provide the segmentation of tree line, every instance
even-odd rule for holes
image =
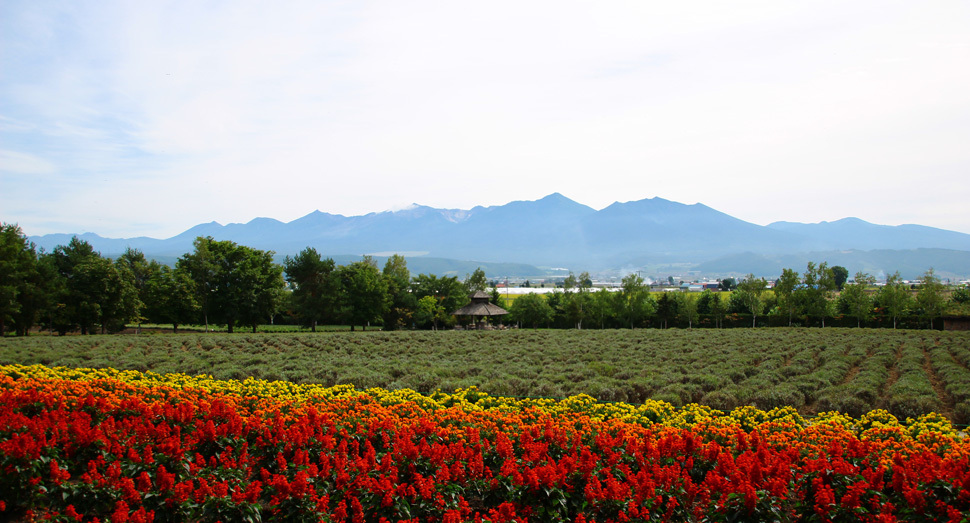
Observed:
[[[320,325],[379,326],[384,329],[453,327],[460,320],[450,314],[468,303],[470,293],[490,288],[484,272],[480,268],[461,282],[456,276],[411,275],[404,257],[392,255],[381,270],[370,256],[341,267],[309,247],[277,265],[273,253],[207,237],[196,238],[192,251],[181,256],[172,267],[147,259],[141,251],[130,249],[116,259],[104,257],[78,237],[48,253],[38,252],[17,225],[1,224],[0,229],[0,333],[24,335],[37,325],[52,332],[115,332],[134,324],[198,325],[256,329],[258,325],[275,322],[302,325],[314,330]],[[857,326],[918,321],[930,327],[950,303],[970,303],[967,289],[956,290],[947,300],[943,285],[930,268],[915,292],[895,274],[877,291],[873,291],[874,278],[861,272],[847,286],[845,268],[810,263],[803,274],[786,268],[769,293],[767,280],[749,275],[739,283],[726,279],[722,286],[733,291],[725,299],[720,292],[653,294],[638,273],[625,276],[618,290],[594,289],[588,273],[567,276],[561,289],[548,295],[528,294],[504,304],[492,281],[491,301],[509,308],[511,314],[499,320],[528,327],[578,328],[707,327],[739,326],[741,317],[755,326],[767,316],[777,323],[825,326],[826,321],[854,319]]]
[[[274,262],[274,253],[207,237],[196,238],[191,252],[179,257],[173,268],[147,258],[139,250],[129,249],[116,259],[104,257],[87,242],[75,237],[66,246],[57,246],[50,252],[39,252],[16,225],[4,224],[0,226],[0,331],[26,335],[35,325],[54,332],[115,332],[133,324],[171,324],[175,330],[184,325],[224,325],[230,333],[236,328],[256,329],[258,325],[277,322],[302,324],[314,330],[320,323],[356,326],[380,325],[384,329],[438,327],[455,322],[449,313],[468,303],[470,291],[486,289],[485,274],[479,269],[464,282],[456,278],[422,274],[412,278],[403,256],[391,256],[381,271],[371,257],[341,267],[320,255],[314,248],[307,248],[294,257],[286,257],[282,265]]]
[[[877,286],[874,276],[859,271],[850,282],[846,268],[820,263],[809,262],[803,274],[787,267],[773,283],[749,274],[739,282],[731,278],[720,281],[720,291],[651,293],[639,274],[630,274],[623,278],[619,289],[615,291],[601,289],[594,292],[586,286],[570,286],[568,277],[562,290],[544,296],[528,295],[515,299],[512,308],[513,317],[531,326],[548,326],[562,328],[580,328],[585,324],[595,328],[680,327],[691,329],[696,326],[710,327],[774,325],[824,326],[834,323],[844,326],[934,327],[948,309],[966,316],[970,309],[970,290],[964,287],[949,291],[932,269],[923,274],[918,285],[904,282],[898,272],[890,276],[884,285]]]

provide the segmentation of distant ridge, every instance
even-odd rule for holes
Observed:
[[[909,249],[943,247],[970,251],[970,235],[931,227],[909,224],[896,226],[878,225],[854,217],[850,217],[831,222],[825,221],[813,224],[790,222],[776,222],[769,224],[768,228],[801,235],[826,243],[834,249],[859,249],[863,250],[892,248]]]
[[[192,243],[197,236],[210,236],[290,256],[309,246],[328,256],[399,252],[423,254],[427,258],[523,264],[527,266],[568,267],[577,270],[606,270],[658,264],[696,265],[700,269],[726,266],[716,261],[748,259],[754,266],[775,267],[775,261],[811,253],[880,251],[880,255],[867,257],[866,268],[895,272],[894,260],[959,276],[970,276],[970,234],[916,225],[889,226],[873,224],[854,217],[814,224],[779,222],[763,226],[744,221],[699,203],[688,205],[657,197],[613,204],[598,211],[574,201],[556,192],[536,201],[514,201],[504,205],[458,209],[440,209],[414,204],[399,210],[350,217],[317,211],[287,223],[269,218],[256,218],[245,224],[202,223],[166,240],[149,238],[109,239],[90,233],[77,235],[105,255],[119,254],[130,246],[154,257],[176,257],[192,250]],[[37,246],[49,250],[68,243],[73,234],[52,234],[30,238]],[[948,268],[938,265],[945,258]],[[737,272],[757,272],[753,268]]]

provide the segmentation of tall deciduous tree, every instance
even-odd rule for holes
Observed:
[[[209,331],[210,315],[214,320],[216,315],[210,314],[215,304],[214,296],[218,291],[219,266],[215,260],[219,253],[212,252],[212,247],[215,242],[211,237],[197,237],[193,243],[193,252],[184,254],[176,263],[176,270],[188,275],[193,284],[193,289],[202,317],[206,332]]]
[[[649,293],[648,287],[646,286],[642,277],[635,273],[630,273],[621,280],[622,292],[618,295],[621,303],[621,310],[631,328],[635,328],[644,324],[649,316],[651,316],[656,310],[656,303]]]
[[[802,313],[811,318],[819,318],[823,328],[825,324],[825,320],[829,313],[829,295],[835,288],[835,279],[826,261],[817,265],[813,262],[808,262],[806,270],[803,276],[803,284],[797,288],[794,294]]]
[[[689,330],[692,330],[693,323],[697,321],[699,316],[698,309],[699,296],[696,294],[688,292],[688,293],[677,293],[678,309],[683,318],[687,320]]]
[[[447,312],[445,309],[434,296],[428,295],[420,298],[417,302],[415,310],[415,321],[420,325],[425,326],[430,324],[433,330],[438,330],[439,324],[447,319]]]
[[[582,329],[584,320],[590,315],[590,309],[592,305],[592,295],[587,288],[580,287],[578,291],[567,294],[565,298],[564,309],[565,316],[570,323],[574,325],[576,329]]]
[[[784,268],[780,277],[773,289],[775,294],[778,298],[779,306],[788,316],[788,325],[792,326],[792,318],[797,308],[794,292],[800,282],[799,273],[789,268]]]
[[[32,291],[31,287],[35,281],[38,272],[37,261],[37,256],[34,245],[30,243],[17,224],[0,224],[0,337],[5,333],[8,325],[16,323],[17,318],[24,312],[32,307],[29,301]]]
[[[662,327],[660,328],[667,329],[669,320],[677,316],[679,311],[679,304],[677,298],[672,296],[670,292],[663,292],[657,302],[656,309],[656,313]]]
[[[149,261],[141,251],[129,247],[115,262],[120,270],[126,271],[136,292],[137,300],[137,313],[135,318],[140,326],[144,319],[144,313],[147,305],[149,283],[160,270],[161,265],[156,261]]]
[[[576,277],[571,271],[565,279],[564,277],[563,285],[563,289],[566,294],[570,292],[577,287],[578,281]]]
[[[440,321],[439,325],[452,325],[456,318],[450,314],[470,302],[469,294],[464,284],[454,276],[439,277],[433,274],[420,274],[412,280],[412,293],[415,298],[420,299],[429,296],[433,297],[439,306],[444,310],[444,314],[439,317]]]
[[[361,325],[364,331],[368,324],[381,318],[388,310],[390,303],[390,299],[386,282],[377,268],[376,264],[371,257],[365,256],[363,260],[339,267],[337,272],[341,285],[341,306],[344,317],[354,331],[356,325]]]
[[[484,292],[488,287],[488,281],[485,272],[479,266],[470,276],[466,276],[465,285],[468,295],[478,291]]]
[[[239,319],[240,323],[251,327],[251,331],[255,333],[259,324],[268,321],[272,322],[272,318],[280,309],[285,289],[282,266],[273,261],[273,251],[264,251],[241,246],[245,254],[239,267],[242,281],[245,288],[242,294]]]
[[[384,315],[384,329],[393,330],[411,325],[413,319],[413,315],[417,300],[410,291],[411,276],[404,257],[396,254],[388,258],[383,269],[382,276],[386,283],[389,300],[389,305]]]
[[[726,312],[726,305],[722,299],[720,293],[714,293],[710,301],[710,313],[713,317],[715,321],[715,327],[719,328],[723,327],[723,322]]]
[[[150,322],[163,324],[167,323],[173,325],[173,331],[177,332],[180,325],[198,322],[201,311],[195,291],[196,287],[189,274],[183,270],[174,270],[165,265],[161,265],[158,271],[152,274],[146,285],[145,309],[144,314]]]
[[[935,318],[941,316],[946,306],[946,301],[943,294],[944,286],[939,277],[935,275],[934,269],[931,268],[921,276],[921,283],[916,296],[916,302],[921,316],[927,320],[928,328],[932,329]]]
[[[74,269],[71,280],[71,287],[76,297],[80,302],[78,309],[82,330],[88,329],[96,324],[100,324],[101,333],[119,330],[127,321],[138,318],[138,304],[137,291],[132,282],[133,278],[127,268],[115,266],[109,259],[98,256],[90,256],[79,263]]]
[[[840,291],[843,289],[847,281],[849,273],[845,267],[836,265],[836,266],[831,267],[833,281],[835,286],[835,290]]]
[[[198,300],[203,309],[203,315],[207,328],[210,321],[226,325],[229,332],[233,332],[235,325],[249,325],[254,332],[258,324],[269,319],[278,310],[285,284],[282,275],[282,267],[272,261],[273,253],[239,245],[230,241],[217,241],[210,237],[200,237],[195,240],[193,253],[184,254],[177,264],[177,269],[186,271],[195,283]]]
[[[896,329],[900,318],[909,309],[912,299],[909,291],[903,282],[901,277],[897,271],[892,275],[888,277],[885,285],[881,288],[877,294],[877,301],[880,307],[892,318],[893,324],[893,328]]]
[[[317,325],[321,322],[334,317],[340,288],[335,272],[336,268],[334,261],[329,258],[324,260],[314,248],[308,247],[292,258],[287,256],[284,261],[284,268],[286,279],[293,290],[293,301],[296,314],[302,325],[311,327],[311,331],[316,332]]]
[[[850,315],[857,319],[857,327],[861,327],[862,323],[869,320],[872,314],[873,305],[871,297],[867,293],[867,288],[871,286],[875,283],[875,277],[861,271],[856,273],[853,283],[845,286],[841,293],[839,298]]]
[[[763,294],[767,287],[767,282],[762,278],[755,278],[753,274],[748,274],[742,282],[738,286],[737,294],[740,301],[744,306],[752,315],[752,327],[756,326],[757,317],[763,312],[764,308]]]
[[[598,325],[599,329],[604,329],[608,325],[612,325],[618,321],[622,322],[622,310],[617,309],[622,305],[619,300],[619,293],[612,292],[602,287],[598,291],[590,293],[590,299],[588,305],[587,316],[594,325]]]
[[[532,326],[534,329],[547,324],[552,320],[554,312],[552,307],[548,304],[543,296],[534,293],[530,293],[519,297],[514,300],[510,312],[514,320],[528,326]]]
[[[63,304],[64,313],[60,320],[67,322],[57,328],[62,332],[79,325],[82,334],[92,333],[93,327],[99,324],[102,332],[118,330],[124,323],[137,317],[138,302],[132,274],[123,266],[118,266],[94,251],[89,243],[74,237],[67,246],[57,246],[52,253],[53,263],[59,275],[62,287],[57,300]]]
[[[13,314],[13,325],[17,336],[27,336],[35,324],[42,322],[47,324],[48,328],[52,328],[55,309],[60,308],[55,299],[60,292],[59,287],[64,281],[54,268],[52,256],[48,253],[41,252],[35,256],[29,264],[28,270],[20,273],[24,277],[18,282],[17,299],[18,310]],[[29,245],[29,250],[33,251],[33,245]]]
[[[564,280],[563,287],[564,292],[559,304],[563,318],[577,329],[582,329],[583,320],[587,317],[589,306],[590,308],[591,296],[589,290],[591,286],[591,281],[587,272],[584,272],[578,277],[571,272]]]

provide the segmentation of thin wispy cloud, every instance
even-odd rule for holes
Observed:
[[[234,2],[226,4],[171,2],[11,2],[0,7],[0,220],[20,223],[29,234],[90,231],[109,236],[171,236],[201,221],[240,222],[262,215],[288,221],[315,210],[354,215],[417,203],[454,209],[538,198],[555,191],[593,207],[656,196],[687,203],[700,202],[755,223],[832,220],[852,215],[882,224],[918,223],[970,232],[969,187],[964,181],[970,162],[970,16],[965,2],[886,4],[881,2],[788,4],[779,2],[674,4],[647,3],[501,2],[478,6],[435,2]]]

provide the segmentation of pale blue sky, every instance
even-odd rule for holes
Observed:
[[[914,223],[970,232],[970,2],[947,2],[539,2],[251,1],[213,2],[0,0],[0,221],[19,223],[26,233],[92,232],[111,237],[169,237],[201,222],[245,222],[259,216],[289,221],[317,210],[348,215],[401,208],[413,203],[458,209],[536,199],[555,191],[594,208],[656,196],[685,203],[700,202],[751,222],[836,220],[850,215],[882,224]]]

